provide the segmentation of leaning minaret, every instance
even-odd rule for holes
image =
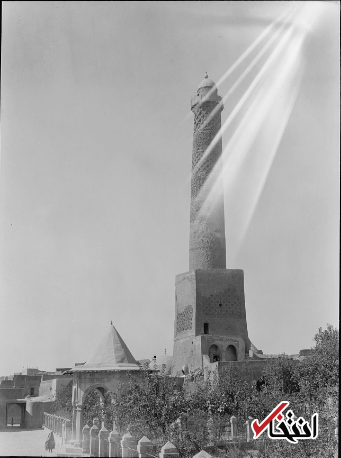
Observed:
[[[206,74],[191,102],[191,108],[194,114],[194,123],[192,163],[189,259],[189,271],[176,276],[174,340],[172,375],[180,375],[185,372],[203,368],[211,363],[219,361],[243,361],[248,353],[250,346],[246,320],[243,271],[239,269],[226,269],[226,254],[224,204],[224,195],[222,175],[222,139],[219,135],[223,105],[215,84]]]
[[[217,189],[217,183],[215,183],[213,177],[221,171],[222,140],[219,136],[221,125],[221,113],[223,106],[221,98],[218,94],[216,85],[206,74],[197,90],[197,94],[191,99],[191,109],[194,114],[194,127],[192,161],[191,196],[189,266],[190,270],[201,269],[226,268],[225,226],[224,219],[224,204],[223,183],[221,178],[217,177],[220,181],[218,185],[218,189],[212,190],[213,184]],[[212,170],[219,168],[221,170]]]

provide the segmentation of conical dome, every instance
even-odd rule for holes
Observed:
[[[103,339],[95,349],[84,365],[75,367],[72,371],[103,370],[132,370],[139,369],[138,364],[120,335],[114,326],[112,325],[105,335]]]
[[[216,88],[216,85],[214,81],[208,77],[207,71],[204,78],[198,87],[198,90],[204,88]]]

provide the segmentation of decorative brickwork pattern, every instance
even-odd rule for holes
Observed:
[[[201,309],[201,313],[203,316],[218,317],[245,318],[246,316],[244,307],[242,307],[242,302],[236,290],[233,286],[229,286],[229,287],[222,292],[223,293],[212,294],[208,297],[204,296],[201,297],[201,301],[202,305]]]
[[[191,198],[190,221],[190,270],[212,268],[226,268],[225,231],[223,185],[216,194],[214,214],[204,214],[201,210],[210,193],[212,184],[208,178],[218,162],[221,158],[222,150],[221,138],[219,139],[204,160],[200,162],[202,158],[221,128],[221,112],[222,106],[220,97],[216,94],[213,99],[199,102],[192,107],[194,114],[194,125],[192,161]],[[221,108],[210,118],[212,111],[216,109],[220,103]]]
[[[193,309],[192,305],[189,305],[181,312],[177,314],[176,329],[178,334],[179,333],[183,331],[192,329]]]
[[[205,104],[198,107],[194,112],[194,128],[193,141],[192,164],[192,173],[220,129],[221,125],[220,112],[217,112],[209,122],[205,123],[206,120],[217,104],[212,102],[206,102]],[[191,185],[191,194],[192,200],[196,198],[203,186],[207,178],[213,169],[217,161],[221,155],[221,145],[219,141],[192,176]],[[193,218],[195,214],[190,217]]]

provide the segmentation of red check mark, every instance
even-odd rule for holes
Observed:
[[[252,428],[255,434],[254,439],[255,439],[261,435],[271,421],[282,411],[289,405],[289,402],[285,401],[283,401],[265,418],[261,424],[258,424],[258,420],[256,418],[251,424]]]

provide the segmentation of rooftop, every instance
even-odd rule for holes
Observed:
[[[83,372],[108,371],[136,370],[140,370],[140,367],[116,329],[112,324],[109,330],[91,355],[86,361],[85,365],[78,365],[64,373]]]

